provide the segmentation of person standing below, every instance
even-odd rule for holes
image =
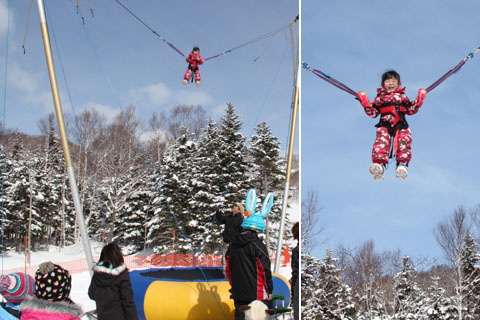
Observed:
[[[26,295],[20,306],[21,314],[20,320],[37,320],[41,319],[58,320],[79,320],[83,313],[80,305],[76,304],[69,298],[72,280],[70,272],[58,265],[51,262],[46,262],[39,265],[34,277],[35,283],[35,296]]]
[[[231,242],[237,237],[241,230],[241,225],[243,221],[243,215],[245,211],[243,205],[239,203],[235,203],[232,209],[232,213],[230,215],[226,216],[221,215],[219,211],[216,212],[216,221],[220,224],[226,225],[222,234],[223,239],[224,243],[222,250],[222,263],[224,275],[226,266],[225,257],[227,250]]]
[[[296,222],[293,226],[291,230],[294,239],[297,240],[297,245],[292,251],[291,267],[292,271],[292,277],[290,281],[291,285],[292,297],[292,304],[294,311],[294,319],[297,320],[299,319],[299,304],[300,300],[299,293],[299,222]]]
[[[135,302],[133,300],[133,292],[128,271],[124,263],[123,255],[119,246],[115,243],[110,243],[103,248],[100,256],[100,260],[93,268],[94,273],[88,292],[89,297],[96,302],[97,314],[99,320],[108,320],[112,319],[119,320],[138,320]]]
[[[231,243],[227,252],[227,261],[226,271],[231,287],[232,298],[235,306],[235,320],[241,320],[245,319],[244,312],[240,310],[240,306],[247,305],[256,300],[263,301],[272,301],[273,283],[271,269],[271,264],[267,247],[258,236],[258,232],[264,232],[265,228],[265,223],[262,219],[268,214],[269,208],[265,215],[256,214],[252,211],[243,221],[241,225],[242,230],[235,239]],[[263,205],[261,211],[263,213]]]

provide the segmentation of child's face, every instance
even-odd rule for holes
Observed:
[[[383,88],[389,92],[392,92],[399,88],[400,84],[398,80],[395,78],[389,78],[384,81],[382,85],[383,85]]]
[[[193,53],[194,55],[198,55],[199,54],[199,50],[194,50]]]

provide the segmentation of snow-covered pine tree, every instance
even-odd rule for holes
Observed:
[[[192,218],[191,212],[192,208],[191,200],[193,195],[192,192],[192,159],[196,152],[196,142],[192,140],[192,135],[188,132],[186,128],[181,128],[181,133],[175,142],[168,147],[161,162],[161,166],[159,172],[160,185],[167,200],[163,198],[158,199],[160,208],[155,212],[155,218],[149,222],[148,241],[154,248],[154,253],[160,253],[170,248],[171,244],[164,240],[171,239],[173,230],[176,230],[176,241],[175,251],[181,253],[189,253],[191,249],[194,249],[191,242],[191,237],[196,236],[198,221]]]
[[[219,137],[220,143],[218,153],[220,161],[219,184],[221,195],[225,194],[221,210],[223,214],[231,213],[231,209],[234,203],[239,202],[244,203],[247,191],[251,187],[251,183],[247,173],[247,164],[244,158],[245,148],[244,144],[246,139],[244,135],[239,132],[244,121],[238,120],[239,116],[235,114],[235,107],[228,102],[225,116],[221,118]]]
[[[37,198],[43,198],[39,194],[39,180],[37,176],[41,170],[43,159],[28,150],[22,149],[19,144],[15,143],[11,154],[7,162],[8,177],[5,181],[5,210],[9,211],[16,223],[14,226],[14,232],[22,236],[19,240],[23,242],[23,236],[28,235],[29,218],[31,209],[31,228],[30,238],[32,246],[42,235],[43,223],[39,214]]]
[[[468,231],[465,236],[461,252],[460,253],[460,267],[462,275],[461,287],[459,293],[462,297],[464,310],[465,310],[463,319],[468,320],[476,320],[480,319],[480,255],[478,251],[478,246],[475,240]]]
[[[351,288],[347,285],[343,283],[340,270],[335,265],[336,259],[332,257],[332,251],[327,248],[326,256],[321,263],[313,257],[306,255],[302,255],[304,266],[302,270],[302,319],[324,319],[347,320],[353,320],[356,311],[351,294]],[[304,281],[305,272],[308,274]],[[308,295],[304,296],[304,289]]]
[[[321,310],[320,297],[317,293],[323,285],[320,281],[320,260],[309,254],[302,254],[301,259],[303,266],[301,272],[301,318],[305,320],[312,320],[321,319]]]
[[[65,178],[65,162],[60,142],[56,136],[55,127],[51,124],[46,136],[46,148],[44,152],[44,161],[37,177],[38,181],[38,187],[39,191],[36,198],[38,212],[42,220],[43,234],[46,240],[47,247],[51,240],[49,236],[53,235],[58,245],[60,240],[62,226],[72,215],[65,214],[63,217],[61,211],[64,191],[67,181]],[[73,211],[73,218],[75,214]]]
[[[220,190],[220,173],[221,167],[219,155],[220,144],[218,128],[215,122],[210,118],[198,144],[198,150],[192,162],[193,167],[192,188],[192,219],[198,220],[197,230],[198,234],[192,236],[192,240],[196,249],[208,254],[221,252],[221,248],[223,240],[221,235],[223,227],[214,222],[215,213],[222,203],[222,194]],[[202,241],[205,241],[202,248]]]
[[[146,225],[153,217],[156,207],[153,205],[155,197],[159,194],[158,188],[155,184],[152,176],[143,163],[130,167],[130,172],[129,176],[135,177],[135,183],[130,189],[126,196],[126,198],[121,210],[118,215],[118,220],[121,221],[121,228],[116,229],[121,232],[121,240],[125,245],[123,248],[123,254],[132,254],[140,250],[144,249],[146,241],[147,229]]]
[[[422,290],[417,285],[415,281],[415,268],[411,265],[409,256],[404,256],[402,260],[402,270],[394,276],[395,309],[394,310],[394,319],[403,320],[408,320],[419,319],[420,302],[424,300],[425,296]]]
[[[273,250],[277,243],[280,218],[281,220],[283,188],[285,180],[285,161],[280,154],[280,143],[277,137],[273,136],[269,127],[264,120],[255,127],[255,134],[250,139],[250,147],[247,154],[252,158],[252,165],[250,169],[252,173],[252,181],[256,190],[260,195],[260,199],[264,199],[268,192],[274,192],[274,204],[266,220],[266,243],[269,250]],[[286,217],[285,228],[287,234],[290,229],[289,221]],[[287,238],[292,238],[288,235]]]
[[[445,289],[441,287],[439,277],[434,276],[432,279],[432,283],[428,289],[428,293],[421,302],[421,305],[419,313],[421,315],[420,319],[425,320],[441,320],[456,319],[457,311],[453,303],[451,298],[447,297],[446,298]]]
[[[137,175],[131,175],[135,171],[131,166],[126,168],[120,168],[112,175],[103,179],[99,191],[99,195],[103,203],[102,211],[105,215],[105,219],[108,224],[108,234],[110,238],[109,240],[123,243],[124,234],[127,230],[127,227],[124,223],[125,214],[124,210],[129,198],[129,196],[139,188],[139,181],[141,177]]]

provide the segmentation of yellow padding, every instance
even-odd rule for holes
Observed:
[[[165,319],[174,320],[208,320],[217,319],[221,320],[225,318],[219,306],[219,303],[228,320],[234,320],[234,307],[233,300],[230,299],[230,285],[228,281],[193,282],[169,281],[154,281],[148,288],[145,295],[144,306],[144,312],[147,320]],[[215,295],[212,294],[212,290]]]

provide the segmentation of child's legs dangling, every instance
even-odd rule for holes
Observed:
[[[196,71],[195,69],[195,82],[200,82],[201,78],[200,77],[200,72],[198,68]]]
[[[396,158],[397,162],[397,163],[401,163],[408,164],[408,163],[411,159],[411,145],[412,141],[411,134],[411,130],[409,129],[400,129],[398,133],[398,144],[396,152],[397,152]]]
[[[372,162],[375,163],[388,164],[391,142],[391,137],[388,131],[385,127],[379,127],[376,132],[376,138],[373,145],[372,156]]]
[[[184,80],[186,80],[188,82],[190,80],[192,72],[192,70],[188,69],[187,70],[184,76]]]

